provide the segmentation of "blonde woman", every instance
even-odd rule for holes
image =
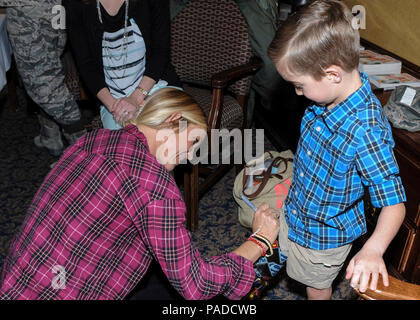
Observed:
[[[123,299],[141,281],[152,261],[157,261],[172,286],[186,299],[208,299],[221,293],[231,299],[239,299],[248,292],[254,279],[253,264],[268,247],[249,239],[232,252],[208,258],[201,257],[199,251],[192,245],[190,235],[185,226],[185,204],[170,172],[182,158],[193,151],[201,132],[206,130],[206,120],[201,110],[194,100],[183,91],[166,87],[149,97],[137,117],[120,130],[101,129],[85,135],[66,151],[40,187],[30,206],[20,231],[14,240],[4,266],[1,282],[0,299]],[[254,221],[254,229],[273,243],[279,231],[279,224],[271,209],[264,205],[257,210]],[[186,121],[186,128],[176,128],[181,121]],[[158,139],[162,130],[167,131]],[[182,141],[183,137],[189,137],[187,141]]]

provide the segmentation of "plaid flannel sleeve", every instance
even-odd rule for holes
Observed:
[[[230,299],[239,299],[249,291],[255,276],[252,262],[233,253],[225,254],[208,258],[201,257],[200,253],[192,244],[189,232],[185,227],[185,205],[181,200],[165,199],[150,202],[147,207],[147,211],[144,217],[145,224],[141,232],[147,245],[175,289],[187,299],[209,299],[219,294],[223,294]]]
[[[390,131],[379,127],[368,129],[364,135],[357,151],[356,162],[357,168],[361,176],[363,184],[368,187],[369,192],[372,204],[376,207],[381,207],[393,205],[406,201],[405,191],[400,177],[398,165],[394,156],[393,149],[394,143]]]

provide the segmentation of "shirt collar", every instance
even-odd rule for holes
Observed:
[[[368,76],[367,74],[361,72],[360,75],[362,82],[362,86],[348,97],[347,99],[342,102],[338,104],[331,110],[327,110],[325,106],[313,105],[313,112],[317,115],[323,115],[324,122],[328,128],[332,133],[336,131],[347,118],[354,112],[358,105],[362,104],[365,100],[371,93],[371,89]]]
[[[129,124],[131,125],[127,125],[124,129],[125,130],[129,133],[133,135],[141,141],[141,142],[145,147],[148,152],[150,152],[149,146],[147,140],[145,136],[134,124]]]

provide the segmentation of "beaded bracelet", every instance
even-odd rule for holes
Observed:
[[[269,240],[265,237],[259,234],[255,234],[254,236],[253,234],[253,238],[257,239],[257,240],[262,242],[263,243],[267,246],[270,252],[269,256],[267,253],[266,257],[270,257],[274,253],[272,247],[272,246]]]
[[[139,115],[142,110],[143,110],[144,106],[144,100],[138,107],[138,113]]]
[[[266,251],[263,245],[256,239],[251,236],[251,237],[248,238],[247,241],[250,241],[256,244],[260,247],[262,251],[261,256],[265,256],[266,255]]]

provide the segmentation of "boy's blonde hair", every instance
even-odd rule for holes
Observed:
[[[165,123],[165,120],[169,118],[173,113],[178,112],[182,115],[180,120],[186,120],[188,124],[195,124],[207,131],[207,120],[202,110],[194,99],[194,98],[182,90],[174,88],[164,88],[157,91],[146,99],[143,108],[137,117],[126,122],[124,125],[133,124],[137,126],[142,125],[157,129],[163,129],[172,125]]]
[[[268,55],[272,59],[276,66],[285,64],[289,71],[297,75],[310,75],[317,80],[320,80],[325,74],[324,70],[330,66],[335,65],[339,66],[345,71],[350,72],[358,68],[359,61],[360,41],[360,36],[358,31],[352,25],[353,15],[346,5],[338,1],[330,0],[317,0],[310,4],[291,16],[279,29],[274,39],[268,49]]]

